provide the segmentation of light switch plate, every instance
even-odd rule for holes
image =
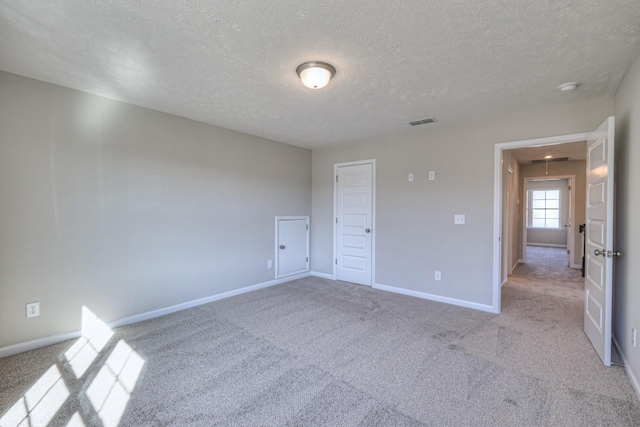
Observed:
[[[408,180],[409,182],[413,182],[414,180],[414,175],[413,173],[409,173],[408,176]]]
[[[466,220],[465,215],[463,214],[457,214],[455,215],[454,216],[454,223],[458,225],[462,225],[465,224]]]
[[[429,171],[428,174],[428,179],[431,181],[435,180],[435,171]]]

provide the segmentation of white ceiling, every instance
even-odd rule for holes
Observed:
[[[530,160],[541,160],[545,158],[545,156],[552,156],[552,159],[562,158],[566,157],[570,161],[586,160],[587,156],[587,146],[586,141],[579,141],[581,142],[576,142],[553,145],[530,147],[508,150],[511,154],[518,162],[520,164],[530,164]]]
[[[473,119],[483,119],[521,110],[612,96],[640,47],[640,2],[636,0],[289,0],[155,0],[0,0],[0,66],[3,70],[251,134],[309,148],[454,124]],[[326,89],[315,91],[303,87],[295,73],[296,66],[310,59],[333,63],[338,73]],[[406,122],[435,115],[439,123],[410,129]],[[559,93],[556,86],[569,81],[579,81],[582,85],[572,94]]]

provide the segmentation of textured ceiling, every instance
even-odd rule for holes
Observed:
[[[267,138],[309,148],[454,124],[472,119],[492,118],[509,112],[611,96],[640,48],[640,2],[636,0],[360,0],[235,0],[23,0],[0,0],[0,69],[6,71]],[[303,87],[295,73],[296,66],[310,59],[333,63],[338,73],[326,89],[314,91]],[[439,123],[409,129],[406,122],[434,115]],[[580,81],[581,87],[571,94],[559,93],[557,86],[568,81]]]

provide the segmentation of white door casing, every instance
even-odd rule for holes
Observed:
[[[375,163],[371,161],[365,161],[335,165],[335,194],[334,205],[335,209],[334,260],[334,271],[335,279],[369,286],[373,285],[374,214],[374,197]]]
[[[567,265],[570,269],[573,263],[572,261],[574,257],[573,242],[573,209],[572,202],[574,199],[573,194],[573,182],[576,181],[572,179],[568,179],[568,192],[567,194],[569,199],[567,216],[566,214],[567,221],[565,225],[566,231]]]
[[[309,271],[309,216],[280,216],[276,218],[276,278],[285,277],[307,272]]]
[[[613,259],[615,255],[613,244],[614,206],[614,118],[610,117],[588,137],[587,172],[587,204],[586,227],[584,330],[596,351],[606,366],[611,366],[613,275]]]

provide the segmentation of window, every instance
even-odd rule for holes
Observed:
[[[527,200],[527,226],[531,228],[552,228],[556,229],[560,228],[560,189],[546,189],[544,190],[529,190]]]

